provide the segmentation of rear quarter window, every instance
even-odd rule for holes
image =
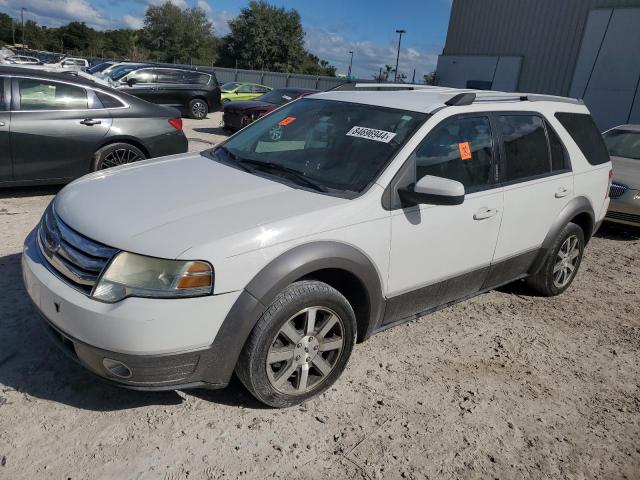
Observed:
[[[592,165],[598,165],[606,163],[610,161],[610,157],[603,139],[590,114],[583,114],[563,112],[558,112],[554,115],[571,136],[580,149],[587,160]]]

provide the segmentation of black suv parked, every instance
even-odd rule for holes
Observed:
[[[113,86],[128,93],[153,103],[160,104],[177,108],[190,117],[196,119],[205,119],[209,111],[219,110],[221,103],[220,90],[218,82],[214,72],[184,68],[168,67],[153,65],[143,65],[131,70],[125,71],[119,76],[111,76],[110,81]]]

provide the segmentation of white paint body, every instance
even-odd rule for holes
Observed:
[[[210,345],[241,290],[272,260],[297,245],[319,241],[343,242],[363,252],[376,268],[386,299],[539,247],[561,209],[576,195],[587,197],[599,222],[607,210],[606,191],[610,164],[591,166],[568,134],[554,117],[556,111],[589,113],[584,106],[549,101],[527,102],[513,101],[476,104],[440,109],[425,122],[364,194],[350,200],[288,186],[216,162],[198,154],[187,154],[142,162],[88,175],[65,187],[55,199],[56,212],[67,225],[86,236],[114,248],[140,254],[173,259],[206,260],[215,267],[214,295],[208,297],[166,300],[128,298],[115,304],[102,304],[69,287],[26,254],[24,258],[24,277],[29,293],[45,316],[64,332],[96,347],[123,353],[148,354],[187,351]],[[388,212],[380,203],[385,188],[426,134],[445,119],[463,113],[490,111],[532,111],[542,114],[557,131],[570,154],[573,172],[470,194],[460,206],[422,205]],[[431,111],[447,97],[443,92],[408,91],[400,92],[327,92],[314,97],[380,105],[417,111]],[[54,302],[62,304],[60,315],[52,311]]]

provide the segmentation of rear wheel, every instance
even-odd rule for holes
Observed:
[[[202,99],[197,98],[190,101],[189,104],[189,114],[190,118],[200,120],[205,119],[208,113],[208,106],[206,102]]]
[[[236,370],[237,375],[248,390],[259,400],[268,405],[281,408],[298,404],[311,397],[320,394],[333,384],[345,368],[355,342],[356,334],[355,315],[351,306],[343,295],[327,284],[316,281],[302,281],[290,285],[278,295],[255,326],[241,354]]]
[[[570,286],[574,279],[581,263],[585,244],[583,231],[579,226],[573,223],[568,223],[560,233],[550,250],[540,271],[536,274],[527,279],[528,284],[541,294],[545,296],[554,296],[563,292]]]
[[[117,166],[127,164],[146,159],[145,154],[138,148],[130,144],[124,143],[114,143],[101,148],[94,155],[93,171],[95,171]]]

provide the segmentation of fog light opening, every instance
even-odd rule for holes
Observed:
[[[107,358],[104,358],[102,363],[105,368],[108,372],[114,376],[121,378],[130,378],[132,375],[130,368],[123,363],[119,361]]]

